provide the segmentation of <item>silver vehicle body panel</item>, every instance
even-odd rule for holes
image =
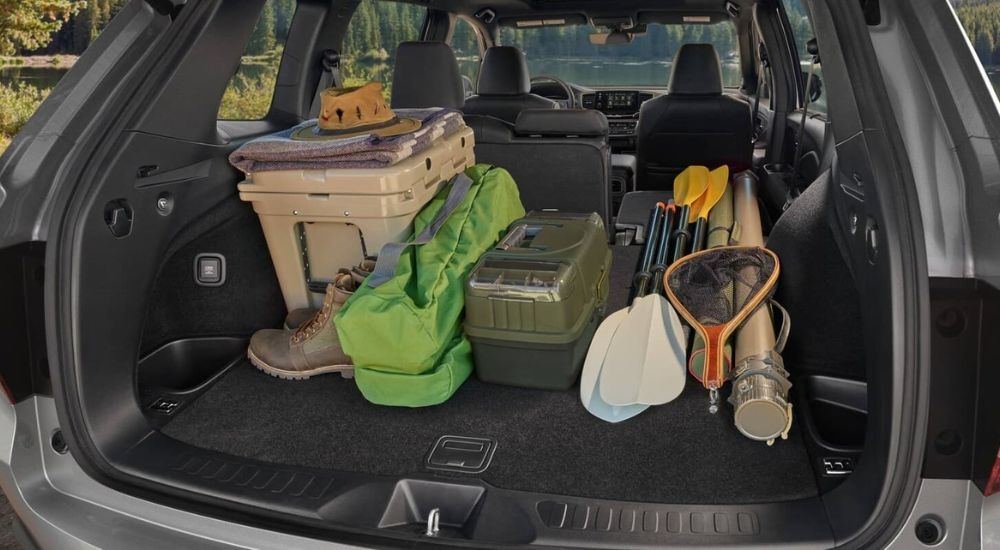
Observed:
[[[97,482],[84,472],[69,453],[59,454],[51,446],[51,436],[59,428],[54,401],[46,397],[33,397],[13,406],[0,397],[0,485],[37,547],[68,550],[96,548],[159,549],[225,549],[246,548],[284,550],[290,548],[323,550],[357,548],[335,543],[285,534],[204,516],[161,505],[122,493]]]

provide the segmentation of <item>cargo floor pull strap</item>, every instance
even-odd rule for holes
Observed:
[[[451,215],[463,202],[473,184],[473,180],[463,173],[455,176],[452,182],[452,187],[443,206],[434,219],[420,234],[415,236],[412,241],[404,243],[387,243],[381,248],[375,268],[367,280],[367,285],[376,288],[380,286],[393,277],[400,256],[407,247],[423,245],[431,241],[437,234]]]

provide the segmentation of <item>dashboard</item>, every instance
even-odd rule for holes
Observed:
[[[601,111],[607,117],[612,148],[617,152],[627,152],[634,149],[639,110],[643,102],[663,94],[665,90],[645,88],[646,89],[608,88],[596,89],[568,83],[567,87],[572,91],[572,98],[567,96],[567,90],[560,84],[540,76],[538,81],[533,80],[531,92],[557,101],[562,108],[579,107]]]
[[[650,92],[634,90],[597,90],[593,92],[586,92],[580,95],[580,104],[583,108],[597,110],[605,114],[608,120],[611,137],[628,138],[634,138],[638,121],[638,113],[643,102],[653,98],[656,94]]]

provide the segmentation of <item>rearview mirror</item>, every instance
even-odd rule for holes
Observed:
[[[590,43],[596,45],[624,45],[632,42],[633,36],[631,33],[618,30],[614,30],[607,33],[593,33],[589,35]]]

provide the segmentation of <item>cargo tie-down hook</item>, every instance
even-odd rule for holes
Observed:
[[[427,520],[425,535],[428,536],[436,536],[439,534],[440,510],[439,508],[434,508],[429,512]]]

